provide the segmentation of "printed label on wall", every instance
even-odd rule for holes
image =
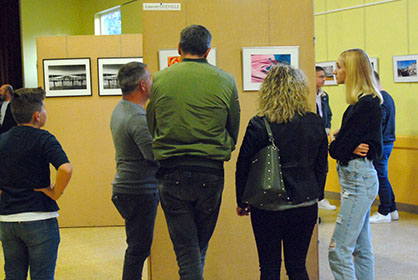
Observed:
[[[168,11],[166,10],[175,11],[180,11],[181,9],[181,3],[143,3],[143,10],[155,10]]]

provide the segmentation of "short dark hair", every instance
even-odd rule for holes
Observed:
[[[210,47],[212,36],[208,29],[201,25],[191,25],[182,30],[180,34],[180,41],[179,45],[182,52],[188,54],[201,56],[205,54]]]
[[[15,92],[11,101],[11,108],[12,114],[14,118],[18,124],[30,123],[32,119],[34,113],[42,110],[43,101],[45,98],[45,91],[41,87],[37,88],[23,88],[16,91]]]
[[[129,62],[121,67],[118,72],[117,78],[120,87],[122,91],[122,96],[126,96],[132,93],[138,86],[143,79],[146,78],[146,64],[139,62]]]
[[[377,81],[380,82],[380,78],[379,74],[375,71],[372,72],[374,72],[374,76]]]
[[[10,85],[6,85],[4,89],[6,93],[7,92],[9,93],[12,98],[14,94],[14,92],[13,87]]]
[[[316,72],[323,71],[325,72],[324,68],[320,66],[316,66]]]

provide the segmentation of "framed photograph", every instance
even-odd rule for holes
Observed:
[[[181,61],[181,57],[178,52],[178,49],[161,49],[163,50],[159,50],[159,69],[160,71],[172,65]],[[216,66],[216,48],[212,47],[210,51],[207,58],[208,62],[213,65]]]
[[[276,46],[272,47],[243,47],[242,51],[243,61],[243,91],[255,91],[259,89],[267,74],[271,67],[279,63],[289,64],[297,68],[299,67],[299,46]]]
[[[369,58],[372,66],[372,69],[378,73],[379,73],[378,68],[378,58],[374,57],[371,57]]]
[[[98,58],[98,70],[99,92],[99,96],[108,96],[123,95],[117,81],[117,75],[120,68],[125,64],[131,62],[143,62],[143,57],[131,57],[129,58]]]
[[[324,62],[316,63],[317,66],[321,66],[323,69],[324,67],[326,79],[324,85],[337,85],[337,81],[333,73],[336,68],[336,63],[335,61],[332,61],[328,62]]]
[[[92,96],[91,85],[91,77],[90,58],[78,58],[74,59],[43,59],[44,81],[44,86],[46,93],[46,97],[57,97],[80,96]]]
[[[418,55],[406,55],[402,56],[393,56],[393,66],[394,82],[418,82],[417,63],[418,59]]]

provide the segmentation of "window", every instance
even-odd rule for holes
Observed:
[[[117,35],[121,34],[121,17],[120,6],[118,6],[101,12],[96,14],[95,17],[95,35]]]

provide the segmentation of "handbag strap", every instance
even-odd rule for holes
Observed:
[[[266,127],[269,138],[269,140],[274,149],[278,149],[276,145],[275,144],[274,139],[269,122],[268,122],[266,117],[263,118],[265,124],[265,128]]]

